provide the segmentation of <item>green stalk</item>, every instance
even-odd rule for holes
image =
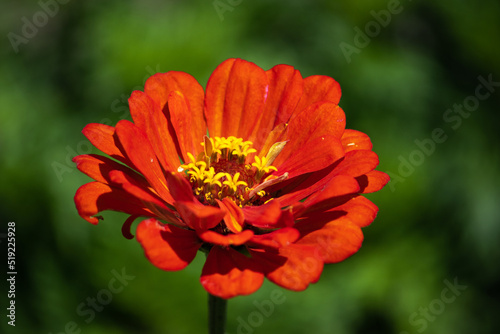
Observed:
[[[208,294],[208,318],[209,334],[225,334],[225,329],[227,314],[227,300]]]

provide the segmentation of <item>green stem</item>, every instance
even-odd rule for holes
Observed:
[[[227,300],[209,294],[208,299],[208,309],[209,319],[208,317],[209,334],[225,334],[225,328],[227,313]]]

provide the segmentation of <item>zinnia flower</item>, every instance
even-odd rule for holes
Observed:
[[[146,81],[144,91],[134,91],[128,101],[133,122],[122,120],[114,127],[102,124],[88,124],[82,132],[93,145],[112,158],[91,154],[74,157],[79,170],[95,180],[80,187],[74,196],[79,215],[94,225],[103,217],[96,215],[105,210],[121,211],[130,215],[123,227],[124,235],[131,237],[130,226],[137,217],[148,217],[137,226],[136,236],[150,262],[160,269],[174,271],[184,269],[201,249],[208,253],[201,275],[201,284],[211,294],[225,299],[254,292],[263,284],[264,277],[284,288],[299,291],[318,281],[324,264],[342,261],[359,250],[363,239],[361,229],[373,221],[379,208],[360,194],[379,191],[389,180],[387,174],[374,170],[379,161],[368,136],[362,132],[345,129],[345,114],[338,104],[341,96],[340,86],[333,78],[317,75],[303,78],[299,72],[289,65],[278,65],[266,71],[252,63],[239,59],[228,59],[218,66],[210,77],[205,91],[190,74],[175,71],[155,74]]]

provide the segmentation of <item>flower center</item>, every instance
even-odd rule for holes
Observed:
[[[273,171],[277,171],[277,168],[271,165],[278,153],[260,158],[255,154],[254,163],[246,164],[247,156],[257,151],[252,147],[252,142],[231,136],[227,138],[223,137],[216,137],[210,138],[205,135],[203,143],[204,149],[196,158],[189,152],[188,155],[190,162],[181,165],[177,171],[185,173],[193,188],[193,192],[202,203],[208,205],[216,205],[216,200],[221,200],[226,197],[231,198],[238,206],[251,205],[261,205],[272,198],[264,191],[265,187],[275,183],[278,179],[282,180],[287,177],[287,172],[284,176],[276,177],[269,174]],[[270,153],[276,145],[280,144],[279,152],[284,147],[284,143],[277,143],[270,149]]]

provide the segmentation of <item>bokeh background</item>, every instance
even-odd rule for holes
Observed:
[[[277,1],[251,0],[183,1],[92,1],[45,0],[39,1],[3,1],[0,7],[0,155],[1,289],[0,326],[2,333],[176,333],[206,333],[206,295],[199,283],[203,255],[182,272],[163,272],[150,265],[137,242],[124,239],[119,231],[125,215],[109,212],[98,226],[91,226],[77,215],[73,201],[75,190],[90,179],[76,171],[71,156],[93,151],[80,131],[88,122],[114,123],[128,117],[126,99],[134,89],[142,89],[145,79],[155,72],[184,71],[194,75],[203,86],[217,64],[230,57],[241,57],[267,69],[281,62],[295,66],[305,76],[320,74],[335,77],[344,92],[340,103],[347,115],[347,126],[368,133],[380,158],[379,169],[390,173],[393,179],[383,191],[369,196],[381,209],[373,225],[364,229],[365,241],[359,253],[342,263],[326,266],[320,281],[301,293],[286,291],[267,282],[256,294],[230,300],[227,333],[399,333],[497,333],[499,325],[500,223],[499,201],[500,9],[499,1],[383,1]],[[7,325],[6,226],[10,220],[16,223],[17,280],[16,285],[16,328]],[[280,302],[262,312],[258,307],[277,295]],[[442,129],[438,139],[431,140],[435,129]],[[126,275],[119,284],[113,278]]]

